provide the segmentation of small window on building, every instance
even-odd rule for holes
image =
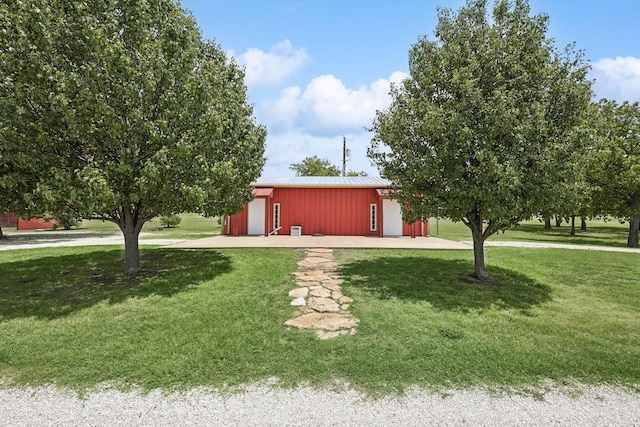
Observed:
[[[278,203],[274,203],[273,208],[274,209],[273,216],[274,230],[277,230],[280,226],[280,204]]]
[[[371,204],[370,207],[370,231],[377,231],[377,204]]]

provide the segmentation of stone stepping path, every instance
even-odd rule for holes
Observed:
[[[319,338],[327,339],[346,334],[353,335],[359,321],[348,312],[352,299],[342,294],[342,280],[338,272],[339,266],[333,259],[333,249],[317,248],[307,249],[306,258],[298,263],[299,271],[293,273],[298,287],[289,292],[289,296],[293,298],[291,305],[298,307],[293,318],[286,321],[285,325],[307,330],[314,330]]]

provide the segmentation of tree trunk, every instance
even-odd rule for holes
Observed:
[[[121,212],[120,222],[118,224],[123,234],[125,245],[124,270],[126,275],[135,275],[141,271],[141,266],[139,246],[139,235],[143,225],[147,221],[140,219],[139,214],[131,209],[123,209]]]
[[[484,242],[488,236],[492,235],[492,225],[488,225],[486,230],[483,230],[484,225],[482,216],[477,211],[474,215],[470,215],[463,221],[470,229],[472,233],[475,271],[473,276],[481,281],[487,280],[488,274],[485,268],[484,247]]]
[[[560,227],[562,222],[562,218],[559,216],[555,216],[555,225],[556,227]]]
[[[3,238],[4,237],[1,226],[0,228],[0,238]]]
[[[546,230],[550,230],[551,228],[551,217],[545,217],[544,220],[544,229]]]
[[[627,247],[631,247],[636,248],[640,247],[639,242],[640,217],[640,214],[632,215],[632,218],[630,222],[628,238]]]
[[[582,231],[586,231],[587,229],[587,223],[585,218],[581,218],[581,229]]]
[[[482,234],[482,229],[478,232],[472,228],[473,243],[474,259],[475,269],[474,273],[474,277],[482,281],[486,280],[488,276],[485,268],[484,247],[483,249],[484,240]]]
[[[141,271],[141,267],[139,247],[138,239],[139,235],[139,232],[136,233],[135,230],[130,230],[123,232],[125,243],[125,256],[124,260],[125,264],[125,275],[135,275]]]
[[[572,215],[571,218],[571,229],[570,234],[571,236],[575,236],[576,235],[575,220],[575,215]]]

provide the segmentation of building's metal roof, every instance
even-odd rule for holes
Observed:
[[[262,187],[258,188],[254,188],[253,191],[253,195],[257,197],[271,197],[271,196],[273,192],[273,188],[265,187]]]
[[[386,188],[390,186],[391,182],[385,179],[377,177],[347,176],[348,177],[324,176],[314,176],[312,177],[291,177],[261,178],[252,184],[255,187],[313,187],[317,188],[321,187],[330,188],[348,187],[369,188]]]

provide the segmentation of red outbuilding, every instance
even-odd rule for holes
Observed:
[[[400,205],[389,190],[390,182],[381,178],[367,177],[293,177],[268,180],[262,180],[253,184],[254,200],[245,205],[241,213],[224,218],[223,233],[229,235],[329,235],[389,237],[394,236],[428,236],[428,221],[418,222],[410,225],[403,221]]]
[[[45,220],[40,218],[28,219],[19,218],[17,225],[17,230],[52,230],[56,228],[57,224],[57,220],[53,219],[49,220]]]
[[[54,229],[57,223],[57,220],[46,220],[38,218],[32,219],[29,220],[17,217],[14,213],[4,213],[0,215],[0,227],[15,227],[19,230]]]
[[[18,223],[18,218],[15,214],[11,213],[3,213],[1,214],[0,215],[0,228],[11,227],[17,227]]]

